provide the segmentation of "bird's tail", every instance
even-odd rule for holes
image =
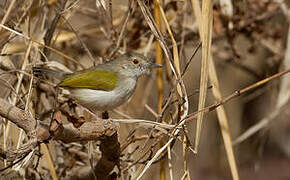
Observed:
[[[40,66],[35,66],[37,67],[33,67],[33,75],[40,78],[49,78],[47,77],[61,81],[64,77],[64,76],[68,74],[69,73],[65,73],[60,71],[50,69],[46,67]]]

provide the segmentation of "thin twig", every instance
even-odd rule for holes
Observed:
[[[64,1],[61,1],[60,9],[57,11],[55,16],[46,33],[44,39],[44,43],[46,46],[50,46],[51,45],[51,41],[55,30],[58,22],[59,22],[60,17],[62,16],[62,12],[65,8],[65,7],[67,0],[62,0]],[[46,47],[44,47],[43,52],[46,57],[50,56],[49,55],[49,49]],[[45,60],[45,59],[43,56],[40,60],[44,62]]]

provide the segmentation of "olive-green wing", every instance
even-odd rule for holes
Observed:
[[[103,69],[88,69],[86,70],[82,70],[66,76],[63,80],[59,85],[60,87],[79,88],[86,88],[99,90],[110,91],[114,89],[116,87],[118,78],[116,74]]]

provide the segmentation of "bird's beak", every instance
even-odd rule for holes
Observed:
[[[151,68],[162,68],[163,66],[162,65],[151,62],[150,61],[148,65],[150,69]]]

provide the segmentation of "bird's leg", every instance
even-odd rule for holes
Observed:
[[[81,108],[86,111],[90,114],[92,115],[92,118],[93,116],[96,120],[101,119],[96,115],[98,114],[96,114],[89,109],[81,105],[80,106]]]
[[[103,113],[102,111],[102,119],[109,119],[109,116],[108,111],[104,111]]]

